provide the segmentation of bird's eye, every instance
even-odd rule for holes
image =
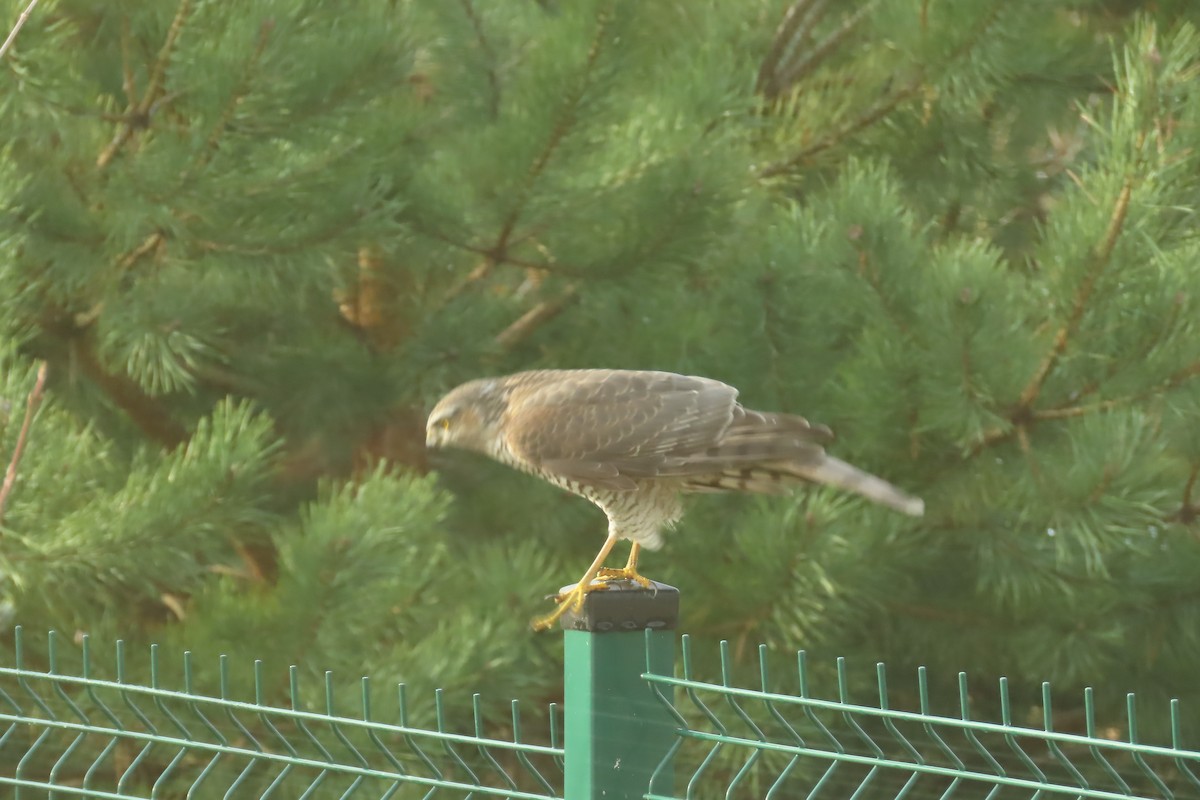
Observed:
[[[444,418],[446,419],[442,419],[440,423],[441,427],[444,431],[448,431],[450,428],[450,422],[449,418]]]

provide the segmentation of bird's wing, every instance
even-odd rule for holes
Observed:
[[[825,426],[812,424],[805,418],[791,414],[760,412],[746,409],[737,404],[730,422],[718,441],[703,450],[666,459],[659,474],[683,477],[697,477],[779,463],[811,464],[826,457],[823,445],[833,440],[833,433]]]
[[[735,416],[737,390],[716,380],[650,371],[569,371],[513,392],[503,426],[508,449],[519,459],[565,479],[613,489],[636,489],[636,479],[660,476],[671,464],[675,470],[690,455],[715,447]]]
[[[845,489],[912,515],[923,514],[924,504],[883,480],[826,454],[823,445],[834,438],[828,429],[795,415],[751,411],[736,403],[737,389],[715,380],[658,372],[589,370],[529,375],[529,382],[513,389],[504,421],[505,444],[515,457],[538,469],[570,481],[616,490],[637,490],[641,478],[679,478],[688,491],[779,491],[795,480],[826,484]]]

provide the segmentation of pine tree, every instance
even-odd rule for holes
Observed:
[[[1067,697],[1094,683],[1114,707],[1127,690],[1200,704],[1191,676],[1199,659],[1200,359],[1196,321],[1200,42],[1193,3],[1049,3],[761,2],[389,3],[60,3],[41,4],[0,68],[0,305],[3,321],[1,446],[17,479],[0,507],[0,566],[7,617],[28,626],[187,646],[213,686],[217,651],[244,665],[261,656],[275,675],[296,662],[312,685],[325,668],[497,696],[552,699],[558,683],[557,645],[524,629],[546,593],[577,578],[603,534],[603,517],[584,503],[498,465],[452,454],[426,462],[422,415],[439,393],[464,379],[537,367],[648,367],[712,376],[739,386],[748,405],[806,414],[838,431],[837,453],[926,497],[928,516],[917,523],[823,490],[786,498],[702,497],[645,572],[682,589],[685,625],[703,654],[722,636],[745,658],[756,642],[849,657],[867,680],[874,659],[904,671],[923,662],[943,681],[968,668],[985,705],[993,676],[1007,674],[1032,705],[1043,677]],[[39,363],[47,366],[46,396],[21,434]]]

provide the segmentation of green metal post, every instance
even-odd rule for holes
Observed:
[[[580,613],[564,615],[561,624],[565,631],[564,697],[565,799],[575,800],[636,800],[647,794],[650,779],[675,740],[676,723],[642,676],[648,665],[655,673],[672,675],[680,593],[675,588],[656,582],[654,590],[623,582],[589,594]],[[656,788],[669,789],[669,774],[656,780]]]

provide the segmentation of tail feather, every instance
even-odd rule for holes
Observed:
[[[787,473],[808,481],[840,488],[860,495],[872,501],[912,516],[922,516],[924,512],[924,500],[906,493],[884,480],[832,456],[827,455],[822,459],[812,463],[795,463],[779,465]]]
[[[828,485],[858,494],[870,500],[909,515],[920,516],[925,512],[922,499],[907,494],[886,481],[827,454],[823,446],[835,438],[828,428],[795,415],[753,411],[736,405],[732,419],[717,441],[701,451],[666,455],[655,466],[655,477],[682,479],[685,490],[693,492],[727,492],[732,491],[775,494],[789,491],[799,481]]]
[[[906,493],[886,481],[836,458],[823,454],[820,458],[809,461],[778,462],[743,468],[730,468],[709,474],[689,476],[685,483],[686,490],[695,493],[740,492],[779,494],[790,491],[798,481],[827,485],[858,494],[872,501],[909,515],[920,516],[924,514],[924,501]]]

